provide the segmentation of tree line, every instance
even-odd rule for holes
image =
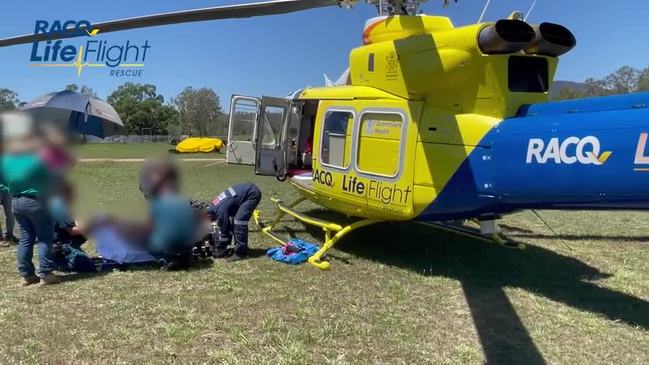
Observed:
[[[638,92],[645,92],[649,91],[649,67],[639,70],[629,66],[623,66],[623,67],[601,79],[591,78],[587,79],[580,88],[571,87],[563,88],[557,92],[554,98],[558,100],[574,99],[586,97],[603,96],[623,94]]]
[[[158,94],[156,86],[149,84],[141,84],[128,82],[120,86],[109,95],[106,101],[113,106],[124,122],[125,133],[131,135],[145,134],[162,135],[227,136],[227,122],[228,116],[223,112],[218,94],[210,88],[198,88],[186,87],[181,93],[174,97],[166,100],[163,95]],[[24,104],[13,90],[2,88],[0,92],[0,112],[18,108]],[[97,95],[92,88],[84,85],[69,84],[64,89],[96,97]]]
[[[218,94],[210,88],[196,88],[188,87],[175,97],[168,100],[158,93],[155,85],[128,82],[120,86],[109,95],[107,100],[116,110],[123,120],[127,134],[140,134],[144,132],[156,135],[227,136],[228,115],[223,112]],[[590,78],[578,87],[566,87],[559,90],[552,98],[558,100],[573,99],[594,96],[602,96],[641,92],[649,92],[649,67],[639,70],[629,66],[625,66],[601,79]],[[0,112],[17,108],[22,104],[17,93],[10,89],[0,88]],[[69,84],[65,89],[97,97],[93,89],[84,85]]]

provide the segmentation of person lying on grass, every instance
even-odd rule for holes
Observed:
[[[178,185],[178,174],[176,166],[170,161],[163,160],[147,161],[142,170],[140,178],[140,187],[149,203],[149,220],[145,222],[136,222],[104,217],[94,220],[90,227],[90,233],[105,226],[116,230],[119,236],[131,245],[148,252],[156,258],[165,270],[183,269],[189,267],[192,262],[192,249],[198,237],[200,220],[196,216],[196,212],[191,206],[189,201],[180,195]]]
[[[196,234],[198,225],[194,210],[186,199],[171,192],[163,192],[150,202],[149,220],[143,222],[122,219],[117,217],[100,216],[93,218],[88,227],[91,236],[102,237],[102,232],[111,231],[115,235],[117,240],[114,244],[124,247],[131,246],[133,250],[127,250],[122,258],[124,262],[131,262],[143,251],[147,252],[153,259],[157,260],[163,270],[174,270],[188,268],[192,263],[192,249],[196,240]],[[104,243],[110,245],[110,241]]]

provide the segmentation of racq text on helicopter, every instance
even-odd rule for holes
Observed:
[[[349,53],[350,68],[337,86],[304,89],[287,98],[233,96],[227,162],[255,164],[256,174],[273,175],[292,184],[301,197],[290,205],[277,201],[279,214],[271,224],[264,224],[258,212],[254,215],[265,233],[283,243],[271,230],[285,213],[325,230],[325,244],[308,262],[322,269],[330,265],[320,259],[339,239],[352,230],[383,221],[439,222],[462,219],[478,219],[481,234],[500,241],[494,221],[504,214],[526,209],[649,209],[649,158],[645,150],[649,116],[649,94],[639,94],[559,102],[548,102],[559,57],[577,45],[574,36],[566,27],[553,23],[528,24],[515,15],[508,19],[456,27],[446,17],[417,15],[421,0],[373,0],[381,16],[368,20],[363,31],[363,44]],[[328,0],[280,0],[160,14],[93,24],[104,32],[187,22],[278,14],[327,6],[352,5],[354,1]],[[305,216],[292,209],[305,199],[361,220],[346,226]],[[2,46],[75,36],[67,34],[14,37],[0,40]],[[469,233],[462,227],[438,225],[462,233]]]

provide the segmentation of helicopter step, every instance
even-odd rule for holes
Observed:
[[[418,224],[429,227],[464,236],[491,243],[495,243],[507,248],[522,250],[526,248],[525,244],[513,241],[503,236],[498,232],[497,225],[495,220],[476,220],[470,220],[480,225],[480,228],[478,229],[465,225],[463,221],[440,222],[417,222]]]
[[[324,270],[330,268],[330,263],[326,261],[322,261],[323,256],[343,237],[354,230],[370,225],[381,222],[380,220],[368,219],[364,219],[345,226],[335,223],[307,216],[296,211],[293,208],[306,200],[303,196],[284,206],[281,200],[274,198],[270,199],[277,205],[278,212],[273,220],[270,224],[263,223],[260,210],[254,210],[253,216],[256,223],[260,228],[262,232],[281,244],[285,244],[286,241],[273,232],[273,228],[280,222],[282,218],[288,214],[299,221],[309,225],[315,226],[323,229],[325,236],[325,240],[319,251],[318,251],[307,260],[311,265],[319,269]]]

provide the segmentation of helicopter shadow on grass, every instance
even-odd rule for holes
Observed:
[[[424,276],[443,276],[460,281],[464,292],[488,363],[516,363],[537,364],[546,363],[503,289],[508,288],[519,288],[578,309],[598,314],[614,321],[622,321],[630,325],[649,330],[649,302],[628,294],[595,285],[593,281],[611,276],[580,261],[534,245],[529,245],[525,251],[512,250],[471,238],[457,235],[410,223],[392,223],[372,226],[351,233],[337,244],[337,249],[350,254],[384,264],[403,268]],[[307,214],[315,217],[340,222],[346,221],[339,214],[315,209]],[[313,229],[312,234],[322,234],[318,229]]]
[[[592,235],[594,234],[586,235],[564,234],[550,234],[536,233],[532,230],[515,227],[507,225],[501,224],[500,227],[504,232],[506,236],[513,238],[519,238],[526,239],[524,238],[549,239],[561,239],[575,241],[581,240],[598,241],[610,241],[612,240],[620,242],[637,242],[644,243],[649,242],[649,236],[636,236],[614,235]]]

